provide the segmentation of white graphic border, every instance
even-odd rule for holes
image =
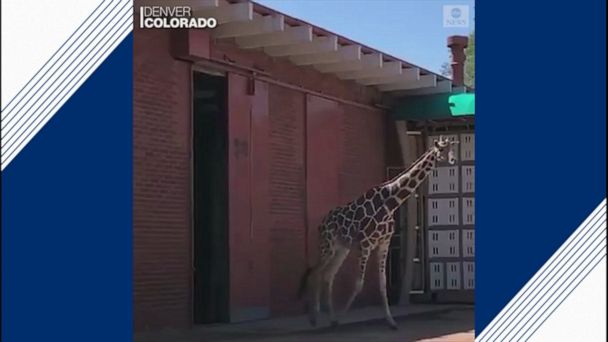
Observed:
[[[6,104],[2,103],[1,122],[2,139],[1,156],[1,170],[5,169],[9,164],[126,37],[132,32],[133,18],[133,0],[111,0],[100,2],[90,14],[73,32],[23,87]],[[600,204],[486,328],[475,339],[479,342],[508,341],[528,341],[570,295],[606,257],[606,198]],[[61,7],[61,0],[55,3]],[[63,10],[69,11],[69,6]]]
[[[2,127],[1,167],[3,171],[27,144],[116,48],[132,30],[133,20],[133,7],[132,0],[115,0],[113,1],[102,1],[84,21],[65,41],[50,58],[34,75],[20,91],[1,109]]]
[[[532,278],[496,317],[476,338],[476,342],[509,341],[528,341],[540,327],[559,307],[577,287],[606,257],[606,198],[598,206]],[[606,329],[600,325],[599,329]],[[574,311],[572,315],[578,314]]]

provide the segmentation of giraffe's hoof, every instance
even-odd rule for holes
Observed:
[[[331,323],[331,327],[334,328],[338,327],[339,326],[339,322],[336,320],[332,320]]]

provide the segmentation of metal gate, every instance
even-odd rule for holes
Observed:
[[[424,224],[426,243],[427,283],[427,289],[431,294],[433,300],[439,302],[473,302],[475,285],[475,245],[474,241],[475,237],[475,137],[473,132],[450,132],[442,135],[453,140],[457,140],[461,142],[456,146],[457,160],[454,165],[450,165],[446,162],[441,162],[429,177],[424,198]],[[438,134],[427,136],[427,147],[440,136]]]

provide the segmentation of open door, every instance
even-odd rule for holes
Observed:
[[[268,102],[268,84],[242,75],[228,73],[228,142],[229,235],[230,293],[230,321],[235,322],[266,318],[270,316],[270,241],[269,162],[269,138],[270,130]]]
[[[228,193],[228,166],[227,125],[228,121],[227,100],[227,77],[194,72],[193,77],[193,196],[194,203],[193,248],[194,283],[193,288],[193,305],[194,323],[213,323],[229,321],[229,268]]]
[[[194,323],[234,322],[265,318],[270,315],[270,248],[269,231],[270,227],[269,176],[269,134],[268,87],[266,83],[240,75],[230,73],[218,76],[195,72],[193,76],[194,184]]]

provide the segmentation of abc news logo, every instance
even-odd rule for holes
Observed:
[[[443,5],[443,27],[459,27],[464,28],[469,27],[469,5]]]

